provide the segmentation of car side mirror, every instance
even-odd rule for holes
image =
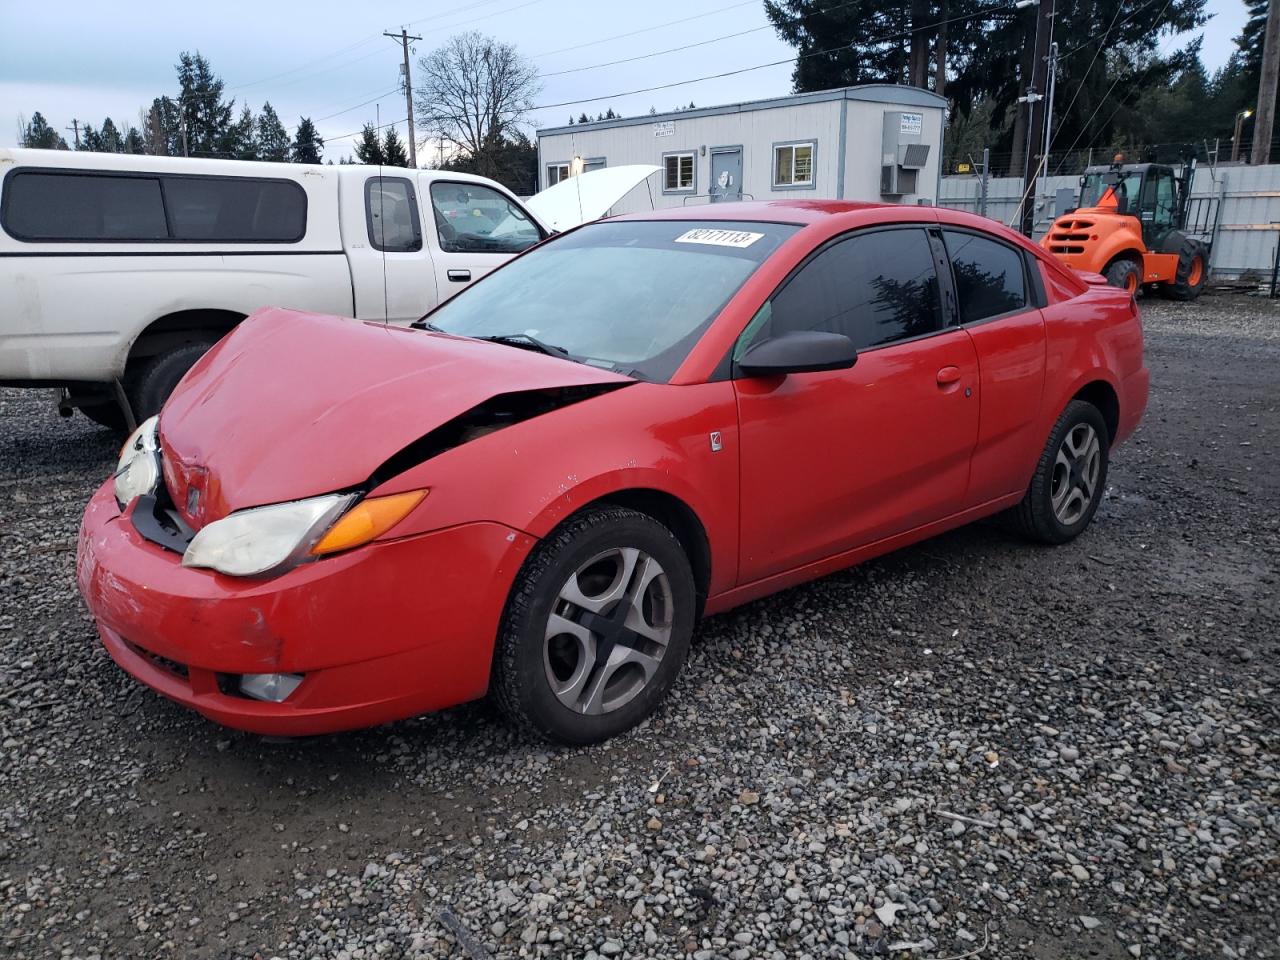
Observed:
[[[738,361],[739,368],[749,376],[780,376],[788,374],[847,369],[853,366],[857,359],[857,351],[851,339],[843,334],[815,331],[793,331],[753,344]]]

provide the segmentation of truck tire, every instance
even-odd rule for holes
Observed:
[[[81,413],[95,423],[117,432],[125,433],[126,425],[124,415],[118,404],[111,402],[83,405],[78,407]]]
[[[1166,299],[1186,302],[1195,300],[1203,290],[1207,277],[1207,250],[1204,244],[1199,241],[1189,238],[1184,240],[1178,252],[1178,264],[1174,280],[1161,284],[1159,289],[1162,297]]]
[[[1110,285],[1124,289],[1136,296],[1141,284],[1141,270],[1137,264],[1128,259],[1118,259],[1110,264],[1105,268],[1104,275]]]
[[[148,359],[140,368],[126,389],[135,420],[140,423],[159,412],[165,401],[184,375],[214,344],[209,340],[199,340],[186,343]]]

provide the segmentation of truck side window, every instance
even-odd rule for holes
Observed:
[[[542,232],[522,208],[497,191],[480,184],[442,181],[431,184],[430,193],[441,249],[446,252],[519,253],[542,239]]]
[[[29,172],[19,170],[9,175],[5,182],[2,215],[4,229],[18,240],[84,242],[106,241],[123,242],[164,241],[168,236],[160,179],[154,176],[83,174],[55,172]]]
[[[366,216],[370,243],[374,249],[387,252],[414,252],[422,249],[422,236],[415,191],[409,179],[396,177],[374,177],[365,182]]]

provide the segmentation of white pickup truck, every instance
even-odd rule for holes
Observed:
[[[269,305],[406,324],[566,223],[550,203],[542,220],[497,182],[460,173],[351,165],[303,165],[0,148],[0,385],[61,388],[60,410],[68,416],[75,406],[104,426],[120,427],[153,414],[184,373],[204,351],[255,309]],[[629,180],[609,171],[625,189],[593,212],[596,217],[645,177]]]

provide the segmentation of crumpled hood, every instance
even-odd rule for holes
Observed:
[[[452,336],[269,307],[250,316],[193,367],[165,404],[159,420],[165,479],[175,505],[196,529],[237,509],[315,496],[360,485],[383,463],[417,439],[494,396],[522,391],[631,382],[625,376],[525,350]]]

